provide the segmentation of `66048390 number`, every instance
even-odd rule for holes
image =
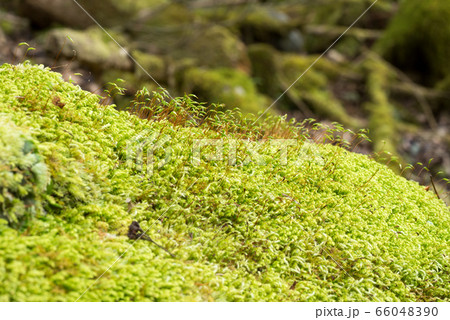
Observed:
[[[376,316],[387,316],[385,317],[392,316],[432,316],[436,317],[438,314],[438,307],[400,307],[402,308],[394,307],[378,307],[375,312]]]

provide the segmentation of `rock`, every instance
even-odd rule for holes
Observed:
[[[0,66],[4,63],[10,62],[13,58],[12,59],[11,45],[7,37],[1,28],[0,29]]]
[[[270,33],[284,34],[288,32],[290,28],[290,21],[289,16],[282,12],[271,8],[261,6],[257,6],[250,9],[248,14],[244,18],[241,24],[247,33],[245,36],[251,37],[253,41],[254,40],[270,40],[266,37],[271,37]]]
[[[225,67],[237,68],[247,71],[249,70],[249,61],[246,52],[245,46],[236,34],[223,26],[203,23],[198,23],[194,14],[185,6],[181,4],[172,4],[165,7],[160,10],[152,11],[141,16],[136,23],[130,26],[131,33],[137,40],[137,47],[142,51],[158,55],[164,55],[176,61],[184,59],[192,59],[198,66],[210,68]]]
[[[6,1],[0,1],[0,8],[7,11],[12,12],[17,12],[19,7],[19,5],[22,0],[8,0]]]
[[[180,43],[186,40],[186,36],[192,31],[190,27],[195,18],[191,11],[185,6],[180,4],[171,4],[154,10],[148,9],[143,11],[133,23],[129,25],[129,31],[133,38],[137,40],[137,48],[145,52],[150,52],[154,54],[165,54],[177,49]]]
[[[0,10],[0,30],[4,30],[3,31],[6,35],[15,36],[23,33],[28,31],[29,27],[29,22],[25,19],[10,13]]]
[[[132,62],[124,51],[101,30],[96,27],[83,31],[79,31],[71,29],[54,29],[45,34],[45,49],[56,57],[61,51],[61,55],[71,60],[75,56],[80,63],[89,67],[95,72],[112,68],[123,70],[132,70]],[[124,39],[119,34],[109,33],[120,43],[125,43]]]
[[[22,0],[19,7],[21,14],[30,19],[33,24],[39,27],[43,28],[55,23],[74,28],[85,28],[96,24],[74,1],[60,0]],[[118,0],[106,0],[100,1],[78,0],[78,3],[103,26],[107,27],[109,26],[120,25],[127,21],[131,18],[133,12],[130,8],[120,4]]]
[[[450,31],[448,19],[450,15],[450,2],[446,0],[431,0],[424,2],[420,0],[401,1],[399,10],[384,33],[382,38],[376,43],[376,49],[380,53],[392,63],[403,70],[415,76],[414,78],[426,84],[433,84],[450,74],[450,65],[448,62],[450,55]]]
[[[319,60],[312,68],[305,72],[315,60],[315,56],[303,56],[292,54],[283,54],[280,58],[279,81],[282,91],[289,89],[286,93],[286,97],[290,100],[290,104],[296,105],[302,112],[306,116],[312,116],[308,107],[316,114],[354,129],[363,127],[363,122],[359,119],[349,114],[341,103],[334,95],[329,86],[330,82],[339,74],[339,68],[331,62],[324,59]],[[303,73],[303,77],[299,78]]]
[[[290,84],[303,74],[314,61],[313,57],[291,54],[283,54],[280,60],[280,71],[283,78]],[[293,88],[297,88],[300,90],[305,90],[319,88],[326,88],[328,81],[327,74],[318,62],[316,65],[303,75],[301,79],[297,82]],[[318,61],[322,63],[325,61]]]
[[[138,79],[148,81],[152,81],[152,78],[159,82],[166,81],[167,76],[166,73],[166,67],[164,59],[159,56],[150,54],[137,50],[132,52],[133,59],[134,58],[140,66],[136,66],[135,74]],[[149,73],[151,77],[148,76]]]
[[[191,10],[185,5],[181,3],[171,3],[169,4],[155,8],[149,7],[145,10],[143,10],[135,22],[134,26],[131,27],[136,31],[142,30],[148,27],[152,27],[159,28],[157,27],[177,26],[189,24],[195,20],[195,17]]]
[[[0,54],[2,54],[4,50],[3,51],[3,47],[4,49],[7,43],[7,39],[6,36],[1,28],[0,29]]]
[[[304,42],[303,37],[299,30],[295,28],[295,26],[288,15],[283,12],[269,7],[258,6],[251,9],[251,11],[238,23],[244,40],[247,43],[259,43],[261,42],[270,44],[279,50],[290,52],[301,52],[304,48]]]
[[[224,27],[218,26],[203,26],[191,34],[185,46],[180,50],[173,52],[171,56],[176,59],[183,58],[190,58],[196,61],[197,65],[210,68],[225,67],[241,69],[248,72],[250,63],[247,54],[245,46],[238,37]]]
[[[275,98],[282,93],[278,77],[278,72],[279,68],[278,63],[279,57],[275,49],[269,45],[265,44],[253,44],[248,47],[248,52],[251,62],[251,74],[260,92],[263,92],[273,98]]]
[[[185,74],[185,80],[184,91],[193,93],[198,96],[200,100],[206,101],[210,103],[224,103],[229,108],[239,107],[243,113],[256,113],[263,110],[270,105],[266,97],[258,93],[254,84],[250,78],[244,72],[234,69],[225,68],[209,69],[191,68]]]
[[[279,43],[279,45],[282,51],[289,52],[303,52],[304,50],[304,39],[302,34],[299,30],[295,29],[289,32],[286,37],[281,39]]]

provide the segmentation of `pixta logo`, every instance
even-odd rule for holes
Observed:
[[[165,165],[169,163],[172,157],[173,150],[170,144],[171,137],[167,135],[162,135],[157,132],[149,131],[144,131],[132,139],[127,142],[126,153],[126,162],[127,166],[149,176],[153,175],[155,169],[160,169]],[[155,152],[159,152],[159,157],[155,157]],[[164,156],[160,156],[161,152]]]
[[[156,171],[170,163],[174,155],[174,150],[189,150],[176,155],[179,157],[186,157],[185,162],[193,167],[200,166],[205,162],[220,161],[225,165],[234,166],[238,165],[242,166],[253,165],[264,166],[275,163],[282,166],[290,165],[300,168],[306,165],[306,163],[320,165],[324,162],[319,149],[313,141],[299,141],[295,139],[272,139],[256,141],[245,139],[194,139],[190,141],[174,142],[170,136],[161,134],[157,132],[146,131],[131,139],[127,144],[126,153],[126,161],[128,166],[150,177]]]

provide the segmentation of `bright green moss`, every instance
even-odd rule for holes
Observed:
[[[80,300],[101,301],[430,301],[450,300],[449,247],[450,213],[443,203],[416,183],[397,176],[387,168],[363,155],[354,154],[336,146],[303,143],[304,136],[288,152],[289,165],[281,165],[267,143],[259,149],[267,165],[245,161],[249,153],[238,151],[235,165],[227,165],[227,160],[191,164],[193,139],[216,139],[225,134],[201,126],[176,126],[167,121],[142,120],[126,112],[118,112],[111,106],[99,106],[97,97],[63,81],[60,76],[41,67],[26,64],[17,66],[3,65],[0,69],[0,112],[14,132],[20,132],[24,138],[7,141],[10,150],[23,150],[23,139],[36,142],[35,154],[47,166],[49,182],[46,190],[38,189],[45,214],[27,218],[21,227],[10,225],[0,218],[0,301],[75,301],[88,289]],[[155,151],[155,162],[162,161],[168,149],[172,152],[171,161],[147,175],[145,161],[143,167],[126,164],[126,146],[131,142],[156,138],[162,147]],[[131,242],[125,235],[131,220],[138,220],[150,236],[177,256],[172,258],[156,246],[144,241]],[[125,254],[100,279],[96,280],[121,254]],[[22,161],[20,157],[7,157],[17,163]],[[229,139],[238,138],[238,134],[227,134]]]
[[[47,166],[42,162],[42,158],[36,153],[35,142],[23,129],[17,127],[14,123],[10,121],[6,115],[0,114],[0,217],[13,224],[17,224],[29,217],[38,213],[42,213],[41,202],[41,194],[46,188],[48,182],[48,178]]]

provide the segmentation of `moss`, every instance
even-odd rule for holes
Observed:
[[[258,28],[263,28],[267,30],[277,31],[281,33],[286,30],[286,27],[289,27],[289,21],[288,16],[281,12],[276,11],[272,8],[260,6],[259,7],[255,7],[245,16],[244,22],[252,25]]]
[[[234,30],[249,31],[253,37],[260,38],[261,42],[263,39],[268,40],[275,35],[285,35],[292,27],[292,23],[288,16],[285,12],[278,10],[277,6],[271,5],[252,5],[248,6],[228,6],[230,7],[222,6],[200,8],[196,10],[196,14],[204,19],[215,23],[220,22],[229,26]]]
[[[377,39],[378,37],[376,30],[383,30],[395,11],[398,5],[396,0],[378,0],[374,6],[373,1],[367,0],[337,0],[333,1],[326,1],[319,3],[310,2],[305,5],[293,6],[286,5],[284,11],[297,21],[302,24],[305,36],[305,43],[306,51],[312,53],[321,53],[325,51],[365,10],[371,6],[370,10],[358,19],[358,24],[346,31],[346,35],[336,44],[335,49],[344,54],[354,57],[359,53],[356,47],[367,46],[372,46],[372,39]]]
[[[270,46],[265,44],[255,44],[248,47],[248,52],[251,62],[251,73],[258,88],[259,92],[262,92],[270,96],[275,98],[282,93],[277,76],[276,76],[279,69],[277,52]]]
[[[312,9],[309,14],[303,13],[304,17],[309,22],[306,26],[306,31],[308,27],[308,24],[314,26],[343,26],[347,27],[352,24],[355,20],[371,3],[367,1],[337,0],[339,1],[328,2],[315,6],[313,11]],[[342,32],[340,32],[337,36],[332,33],[327,33],[319,35],[310,32],[306,32],[305,37],[305,43],[306,51],[312,53],[320,53],[327,49],[336,39]],[[349,41],[345,38],[341,40],[351,44],[351,37]],[[370,14],[368,14],[362,19],[364,20],[369,18]],[[346,50],[350,50],[344,45],[340,46]],[[358,25],[365,21],[360,21]]]
[[[131,52],[133,57],[138,63],[146,72],[144,72],[139,66],[136,66],[136,70],[135,73],[137,78],[143,80],[149,80],[149,76],[145,73],[147,72],[157,81],[164,81],[167,79],[166,70],[166,65],[164,59],[159,56],[150,54],[137,50]]]
[[[139,49],[145,52],[164,56],[175,61],[186,59],[192,59],[199,66],[211,68],[222,67],[231,67],[249,70],[249,63],[245,47],[238,35],[221,25],[206,23],[200,15],[183,3],[171,3],[160,7],[156,10],[146,12],[135,22],[129,26],[131,32],[137,40]]]
[[[206,25],[193,32],[186,46],[171,55],[175,58],[188,58],[195,59],[197,66],[202,66],[210,68],[223,67],[231,67],[247,71],[249,68],[249,61],[244,44],[240,40],[237,36],[225,28],[220,26],[210,26]]]
[[[46,164],[42,160],[35,147],[35,140],[23,129],[17,126],[6,116],[0,114],[0,218],[6,219],[11,225],[17,225],[26,223],[34,215],[43,213],[42,202],[42,195],[45,191],[48,183],[49,178]]]
[[[156,89],[160,86],[167,83],[166,63],[163,58],[155,55],[145,53],[138,50],[132,52],[133,57],[137,62],[134,72],[130,71],[123,71],[115,69],[108,69],[103,72],[101,78],[102,83],[116,83],[119,87],[123,87],[125,89],[124,93],[125,97],[117,93],[114,97],[114,101],[120,108],[129,105],[132,96],[143,87],[145,87],[151,91]],[[107,89],[112,89],[107,85],[106,85]]]
[[[369,58],[365,61],[365,65],[368,74],[367,83],[367,90],[370,100],[365,106],[369,114],[369,125],[370,135],[374,145],[373,147],[375,152],[386,152],[392,156],[398,157],[397,146],[398,129],[396,124],[395,113],[395,108],[389,100],[389,79],[393,77],[389,69],[383,61],[374,57]]]
[[[54,0],[26,1],[20,0],[18,6],[18,11],[22,16],[26,16],[33,24],[43,28],[51,27],[53,23],[73,28],[85,29],[96,24],[94,20],[89,15],[85,14],[75,2],[68,2],[64,0]],[[94,17],[94,19],[104,27],[115,27],[126,24],[136,14],[138,9],[136,5],[132,7],[129,0],[120,1],[116,0],[110,0],[100,1],[79,0],[77,3],[87,12]]]
[[[297,144],[288,148],[289,162],[281,165],[269,144],[263,144],[259,150],[267,165],[246,160],[249,154],[241,142],[236,163],[230,167],[227,160],[193,164],[191,148],[196,139],[217,139],[226,134],[224,130],[212,130],[209,124],[228,126],[218,114],[201,124],[176,125],[168,121],[171,117],[142,119],[98,103],[98,97],[63,81],[60,75],[38,66],[25,65],[3,65],[0,69],[0,110],[27,138],[36,141],[36,153],[47,166],[50,180],[42,203],[47,215],[34,216],[26,226],[14,229],[0,218],[0,301],[129,301],[450,301],[449,239],[450,221],[448,208],[432,194],[416,183],[399,177],[386,167],[362,155],[351,153],[337,146],[306,143],[304,134],[277,118],[271,128],[284,127],[297,134]],[[135,144],[150,149],[155,146],[142,144],[155,139],[160,143],[153,162],[162,162],[168,149],[172,151],[171,161],[160,167],[155,167],[151,175],[137,163],[127,161],[127,153]],[[151,237],[176,254],[175,259],[147,241],[130,242],[124,235],[131,220],[138,220]],[[189,105],[192,110],[201,106],[186,98],[168,102],[166,96],[155,93],[150,97],[151,109],[158,108],[163,115],[170,103]],[[9,140],[7,145],[20,150],[20,143]],[[240,134],[230,133],[226,138],[239,139]],[[290,290],[295,280],[298,286]]]
[[[434,82],[442,78],[450,73],[450,68],[448,62],[448,58],[450,55],[450,49],[448,45],[450,41],[450,26],[448,22],[448,17],[450,14],[450,2],[445,0],[432,0],[428,1],[414,0],[402,1],[398,13],[393,19],[382,37],[376,45],[378,52],[399,67],[405,70],[421,75],[422,81],[428,82]],[[430,79],[424,79],[424,76],[431,74]]]
[[[267,94],[276,99],[283,92],[299,77],[307,70],[308,70],[299,81],[287,92],[286,96],[278,103],[286,105],[303,103],[309,105],[317,115],[328,118],[341,123],[348,127],[355,128],[361,128],[363,124],[362,121],[348,114],[338,99],[336,99],[330,89],[331,82],[337,78],[343,71],[341,66],[325,59],[320,60],[312,69],[308,69],[314,61],[314,57],[308,57],[291,54],[282,54],[277,52],[266,45],[262,44],[257,44],[249,47],[249,52],[252,62],[252,74],[258,86],[259,91]]]
[[[45,41],[45,48],[53,54],[58,55],[60,51],[63,57],[71,59],[75,56],[81,63],[88,66],[95,71],[107,70],[112,68],[122,70],[129,70],[133,67],[131,61],[125,51],[118,47],[116,43],[107,35],[96,26],[84,31],[79,31],[65,28],[61,29],[53,29],[41,37],[41,41]],[[123,36],[117,33],[111,31],[112,35],[116,41],[123,44]]]
[[[177,6],[170,10],[179,10],[180,17],[165,12],[168,8],[157,11],[147,19],[130,27],[132,32],[139,43],[139,49],[145,52],[164,56],[175,61],[185,59],[190,59],[194,60],[197,66],[212,68],[221,67],[231,67],[245,70],[249,70],[249,62],[244,45],[237,35],[223,26],[207,24],[196,20],[192,12],[183,6]]]
[[[329,82],[334,79],[340,72],[340,67],[325,59],[321,59],[313,68],[309,68],[314,62],[314,57],[306,57],[290,54],[286,54],[282,56],[280,73],[281,75],[281,83],[285,86],[284,90],[295,81],[299,79],[290,90],[294,98],[303,100],[310,105],[313,111],[334,121],[337,121],[347,126],[354,128],[359,128],[363,125],[360,120],[348,114],[337,98],[335,98],[329,87]]]
[[[132,12],[136,14],[137,13],[141,12],[146,9],[150,9],[163,5],[167,5],[168,1],[169,0],[112,0],[115,6],[116,6],[120,9],[126,12]]]
[[[312,24],[347,26],[351,25],[359,15],[363,12],[373,3],[369,0],[338,0],[331,2],[327,2],[317,5],[311,12],[313,16],[310,19]],[[368,14],[362,17],[358,25],[363,25],[370,23],[371,15],[379,16],[382,11],[392,10],[392,5],[386,2],[393,0],[389,0],[387,1],[380,1],[378,6],[374,6],[373,11],[368,12]]]
[[[273,37],[286,35],[291,30],[291,22],[288,16],[284,13],[272,7],[258,6],[248,8],[246,13],[242,16],[241,12],[241,18],[239,22],[240,27],[243,33],[244,38],[250,36],[252,41],[263,42],[271,42]]]
[[[272,4],[266,5],[247,6],[245,9],[237,7],[233,10],[229,10],[223,13],[226,17],[224,22],[232,28],[239,31],[243,40],[247,44],[258,44],[262,43],[269,44],[278,50],[289,52],[304,52],[304,43],[302,34],[296,26],[297,21],[290,18],[288,14],[279,9],[277,5]]]
[[[302,98],[318,115],[341,123],[347,127],[354,128],[361,128],[363,123],[362,121],[356,118],[349,115],[339,100],[333,96],[332,92],[326,90],[315,89],[317,90],[311,90],[307,92],[303,92],[299,94],[299,98]]]
[[[335,79],[343,71],[342,67],[326,59],[320,59],[309,71],[305,73],[301,80],[301,86],[307,89],[318,88],[322,88],[326,86],[329,80]],[[281,58],[283,75],[288,78],[295,80],[314,63],[317,58],[316,56],[306,56],[291,54],[283,54]]]
[[[215,69],[198,69],[194,68],[189,70],[185,74],[185,91],[194,93],[202,100],[214,103],[223,103],[229,108],[240,107],[243,113],[256,113],[262,110],[263,106],[268,105],[268,101],[261,95],[257,91],[255,86],[250,77],[238,70],[225,68]]]
[[[436,89],[442,91],[446,92],[450,92],[450,75],[449,75],[435,85]]]
[[[155,90],[159,87],[147,76],[147,79],[141,79],[137,78],[135,72],[126,72],[118,70],[111,69],[102,73],[101,82],[104,83],[105,91],[112,99],[113,102],[119,110],[123,110],[128,107],[136,92],[144,87],[145,87],[151,90]],[[112,88],[116,86],[125,90],[121,94],[114,88]]]
[[[168,3],[155,10],[147,13],[144,23],[147,26],[159,27],[164,26],[175,26],[187,24],[194,20],[194,15],[185,4],[181,3]]]

